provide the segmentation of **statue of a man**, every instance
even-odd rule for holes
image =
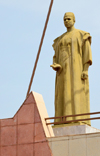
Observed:
[[[81,30],[75,29],[74,25],[75,21],[75,17],[73,13],[69,12],[64,14],[64,24],[67,29],[67,32],[66,32],[54,40],[53,49],[54,47],[55,54],[53,58],[53,63],[51,66],[56,72],[55,96],[55,117],[70,115],[86,113],[89,113],[90,111],[89,89],[88,73],[88,69],[91,64],[92,66],[92,57],[90,43],[91,45],[91,38],[90,34],[86,32]],[[88,116],[83,116],[71,117],[66,120],[72,120],[84,118],[89,118],[89,114]],[[84,122],[80,122],[80,124],[86,124],[91,125],[90,121],[82,121]],[[57,119],[54,121],[58,122],[61,120]]]

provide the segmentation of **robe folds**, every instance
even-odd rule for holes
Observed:
[[[89,89],[89,82],[88,78],[84,80],[81,79],[81,77],[83,69],[84,64],[89,63],[90,66],[92,63],[92,57],[90,43],[91,45],[91,38],[90,34],[84,31],[76,29],[72,30],[74,31],[64,33],[64,34],[54,40],[53,49],[54,47],[55,54],[53,58],[53,64],[56,63],[62,66],[62,70],[58,70],[56,73],[55,92],[55,117],[70,115],[80,114],[85,113],[89,113],[90,111]],[[91,116],[87,115],[89,116],[84,116],[70,117],[66,119],[69,120],[73,120],[85,118],[89,118]],[[90,125],[91,125],[90,121],[83,121],[83,123]],[[61,121],[59,119],[55,119],[56,123],[57,122]]]

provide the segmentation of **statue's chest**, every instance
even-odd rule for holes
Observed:
[[[69,59],[69,57],[71,54],[71,49],[72,45],[71,47],[72,43],[72,35],[66,35],[60,40],[59,44],[59,48],[60,60],[65,61],[68,57]]]

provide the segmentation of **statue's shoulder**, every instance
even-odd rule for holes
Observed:
[[[76,33],[77,32],[83,37],[90,36],[90,33],[82,30],[76,29]]]
[[[91,38],[90,33],[82,30],[76,29],[76,32],[80,34],[78,35],[80,35],[82,40],[83,40],[83,42],[88,39],[91,44]]]
[[[54,39],[53,43],[54,42],[52,46],[53,46],[53,47],[55,51],[56,46],[59,41],[65,34],[64,32],[62,35],[61,35],[55,39]]]
[[[54,43],[59,41],[65,34],[67,32],[64,33],[55,39],[54,38]]]
[[[80,34],[84,36],[85,34],[89,34],[91,33],[78,29],[75,30],[80,33]]]

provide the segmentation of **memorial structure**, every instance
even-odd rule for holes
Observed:
[[[89,89],[88,70],[89,66],[92,65],[92,57],[90,43],[91,45],[91,37],[89,33],[81,30],[75,29],[74,25],[75,23],[75,17],[73,13],[69,12],[64,14],[64,24],[67,29],[67,32],[66,32],[54,40],[54,42],[53,46],[55,53],[53,57],[53,63],[51,66],[56,72],[55,93],[55,117],[70,115],[80,114],[85,113],[89,113],[90,111]],[[88,116],[79,116],[67,118],[67,120],[74,120],[82,118],[89,118],[89,114]],[[83,123],[86,124],[91,125],[90,121],[84,121]],[[59,122],[60,119],[55,119],[56,122]],[[81,123],[78,124],[82,124],[82,122]]]
[[[19,109],[16,113],[12,118],[4,119],[0,119],[0,156],[100,156],[100,130],[97,129],[90,126],[90,122],[83,122],[87,125],[76,125],[70,126],[69,123],[67,127],[60,127],[52,128],[45,105],[43,100],[42,95],[34,92],[30,92],[30,85],[29,88],[28,93],[25,100]],[[64,23],[67,28],[67,32],[62,35],[55,40],[53,46],[55,53],[53,61],[53,65],[50,66],[58,73],[56,73],[55,108],[55,115],[58,116],[68,115],[72,114],[85,113],[90,111],[89,94],[88,72],[88,68],[92,63],[91,50],[90,45],[91,41],[91,37],[89,33],[79,30],[75,29],[74,26],[75,21],[75,17],[73,13],[66,13],[64,17]],[[94,113],[99,114],[100,112]]]

